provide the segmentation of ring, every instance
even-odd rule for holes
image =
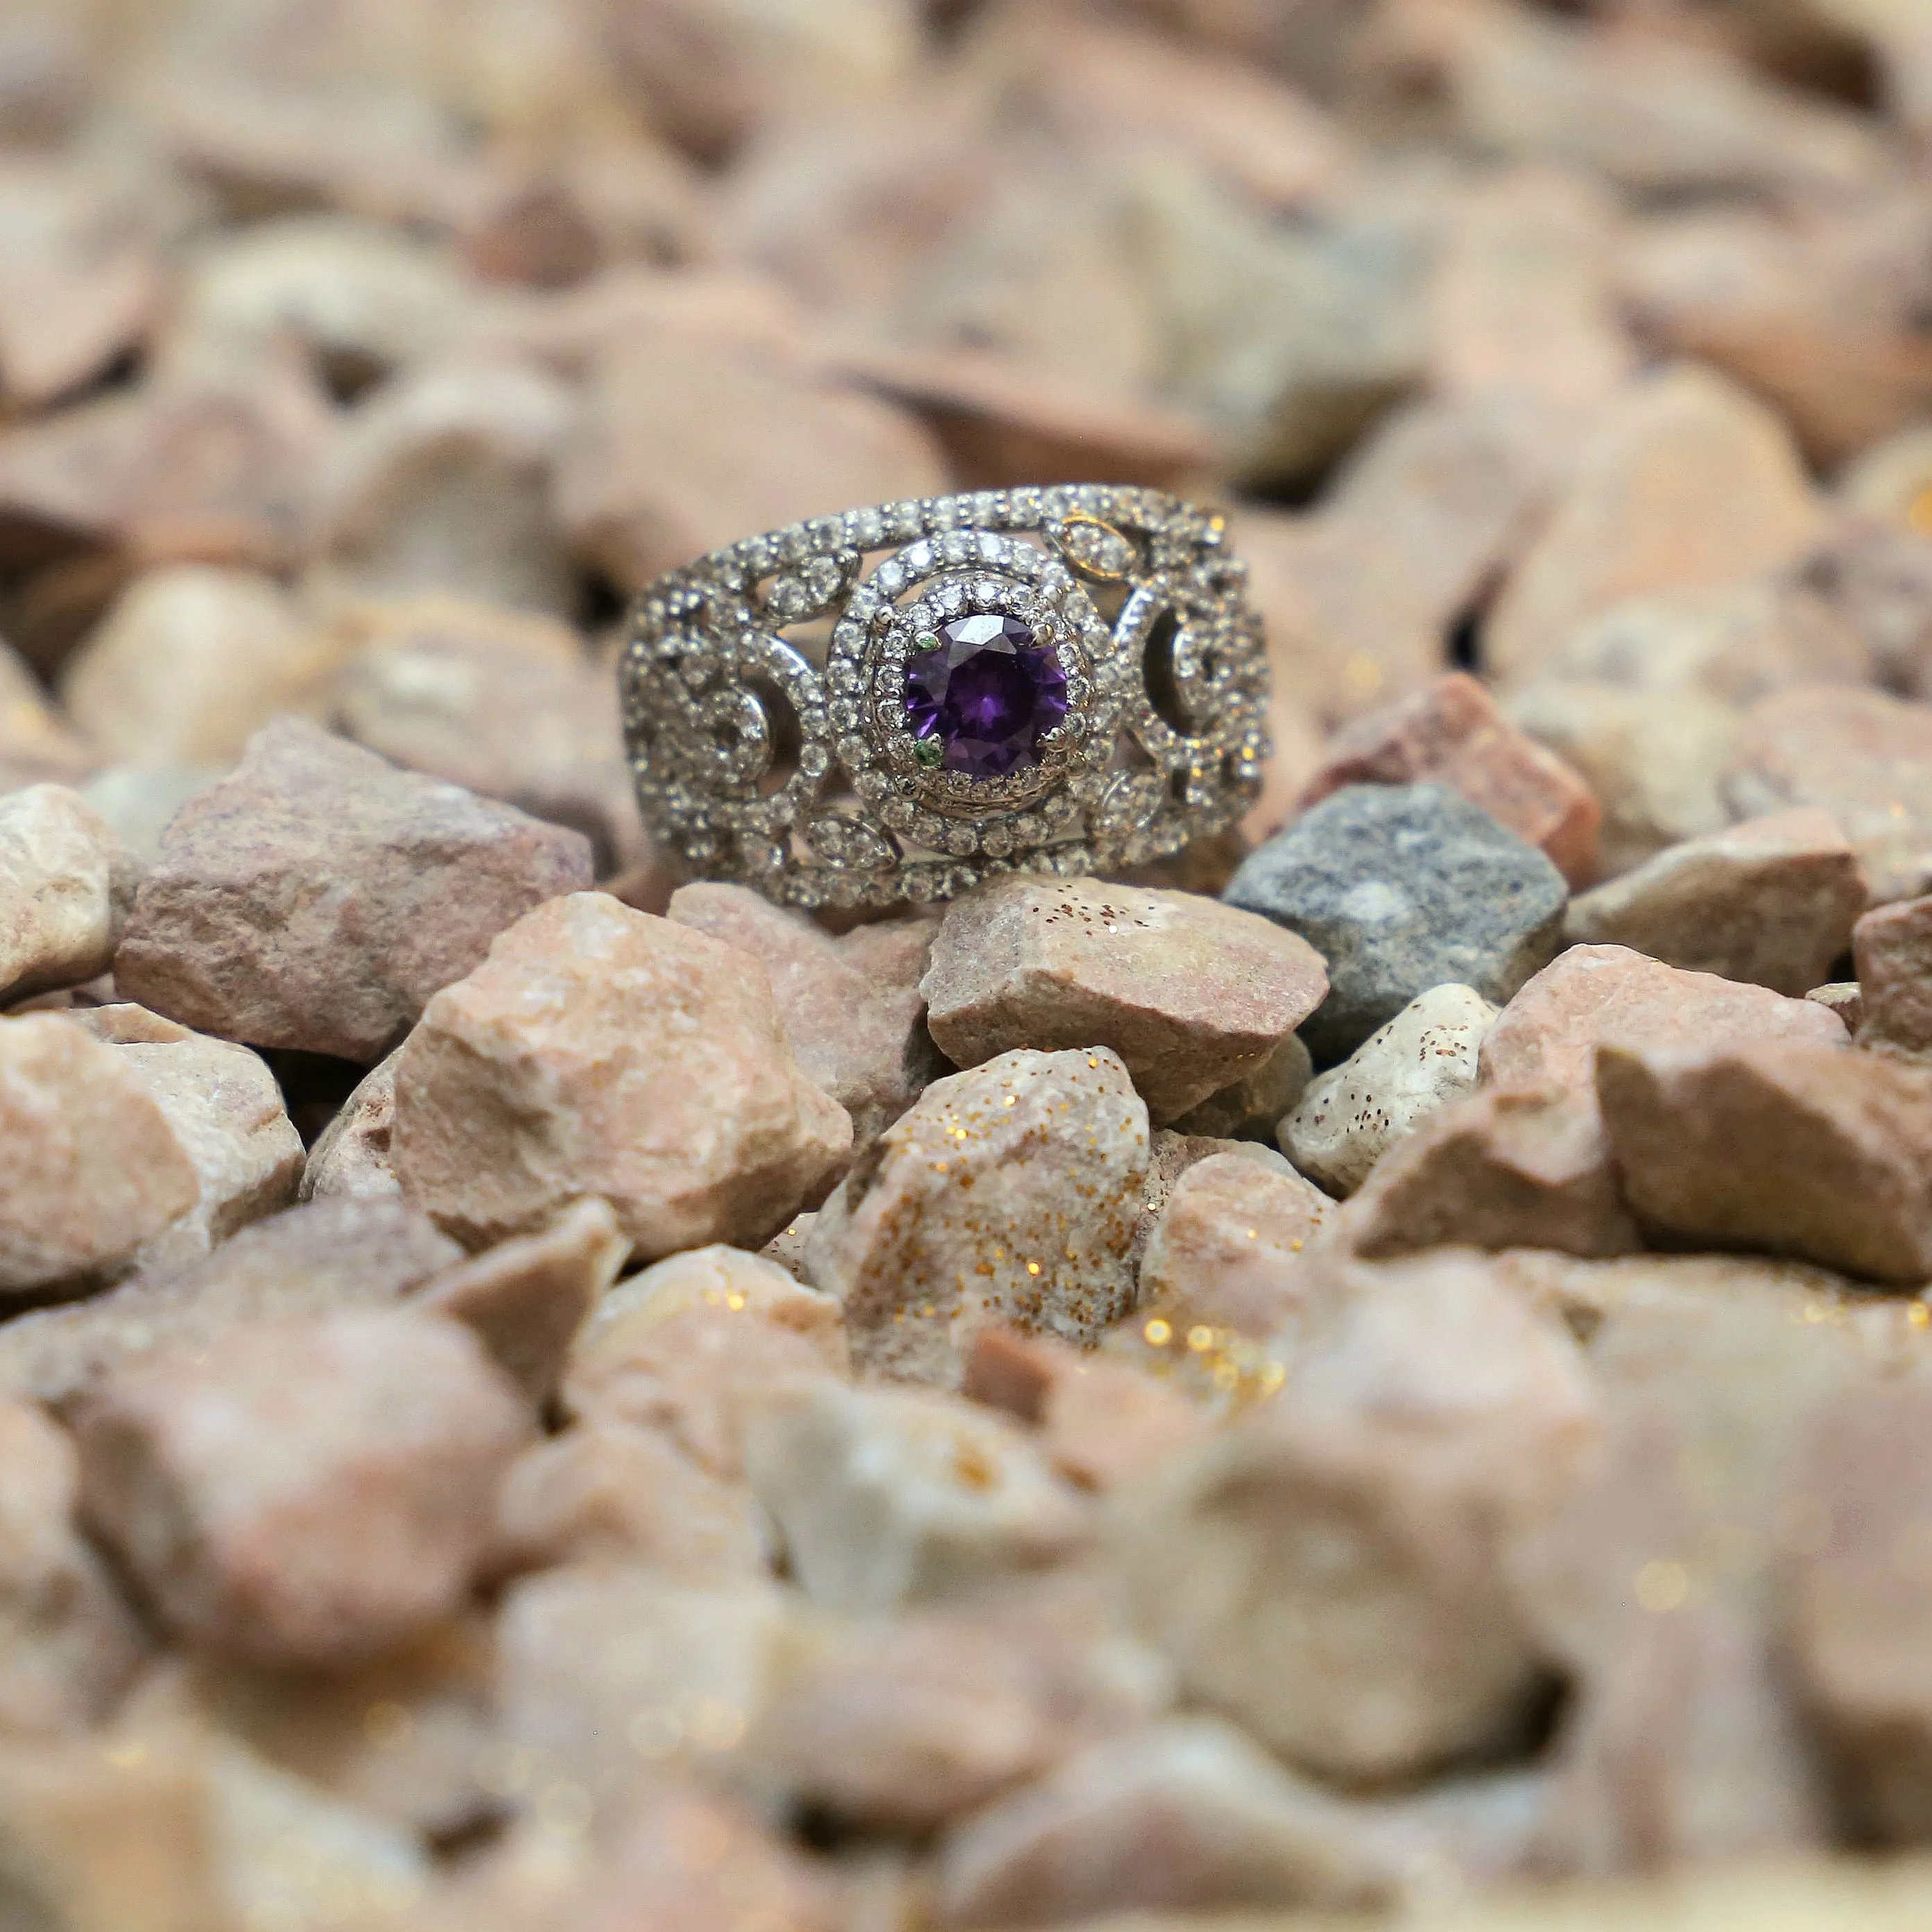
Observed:
[[[627,747],[646,820],[700,877],[740,880],[783,904],[846,908],[946,901],[1004,872],[1084,875],[1149,862],[1237,821],[1256,796],[1268,753],[1268,671],[1263,632],[1220,514],[1146,488],[1071,486],[960,494],[823,517],[718,551],[662,578],[637,601],[619,667]]]

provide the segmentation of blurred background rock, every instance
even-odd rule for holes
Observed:
[[[1598,795],[1609,871],[1726,822],[1726,778],[1750,709],[1789,684],[1835,680],[1920,697],[1932,630],[1932,10],[1911,0],[4,0],[0,26],[0,778],[79,782],[136,849],[273,714],[301,712],[409,765],[578,826],[646,905],[669,889],[628,796],[607,662],[623,599],[694,553],[791,519],[905,494],[1071,478],[1144,481],[1232,500],[1279,672],[1276,761],[1251,832],[1286,820],[1333,730],[1468,668]],[[1932,767],[1932,711],[1894,733]]]

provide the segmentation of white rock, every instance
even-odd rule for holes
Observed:
[[[988,1576],[1051,1563],[1078,1546],[1088,1533],[1088,1516],[1076,1493],[1054,1477],[1022,1429],[996,1412],[934,1392],[851,1388],[828,1380],[789,1394],[745,1420],[745,1466],[754,1492],[774,1519],[788,1548],[794,1574],[810,1597],[830,1608],[862,1612],[946,1594]]]
[[[1343,1063],[1312,1082],[1295,1109],[1280,1124],[1280,1144],[1298,1168],[1340,1196],[1358,1188],[1388,1147],[1409,1133],[1433,1110],[1474,1090],[1479,1048],[1499,1011],[1466,986],[1451,982],[1428,989],[1371,1036]]]

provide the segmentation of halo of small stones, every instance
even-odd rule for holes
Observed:
[[[638,602],[620,671],[631,761],[646,820],[700,874],[743,879],[779,901],[804,905],[873,906],[948,899],[1004,871],[1076,875],[1163,856],[1237,819],[1256,795],[1266,754],[1267,664],[1259,622],[1245,602],[1245,568],[1228,552],[1222,518],[1160,492],[1098,485],[977,493],[890,505],[813,520],[719,551],[662,579]],[[965,612],[996,611],[1044,630],[1067,678],[1068,718],[1042,740],[1040,764],[994,778],[929,769],[919,762],[905,718],[904,664],[921,634]],[[1156,704],[1142,666],[1164,610],[1177,619],[1164,678],[1180,712]],[[781,632],[829,619],[831,638],[822,670]],[[1127,602],[1110,629],[1088,585],[1124,586]],[[866,558],[887,551],[868,576]]]

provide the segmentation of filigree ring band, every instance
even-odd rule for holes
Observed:
[[[716,552],[662,578],[637,602],[620,669],[627,742],[644,813],[656,832],[701,877],[741,880],[782,903],[843,908],[946,901],[998,873],[1101,874],[1161,858],[1238,820],[1257,794],[1267,744],[1268,668],[1263,634],[1220,515],[1150,489],[1088,485],[980,492],[909,502],[817,519]]]

